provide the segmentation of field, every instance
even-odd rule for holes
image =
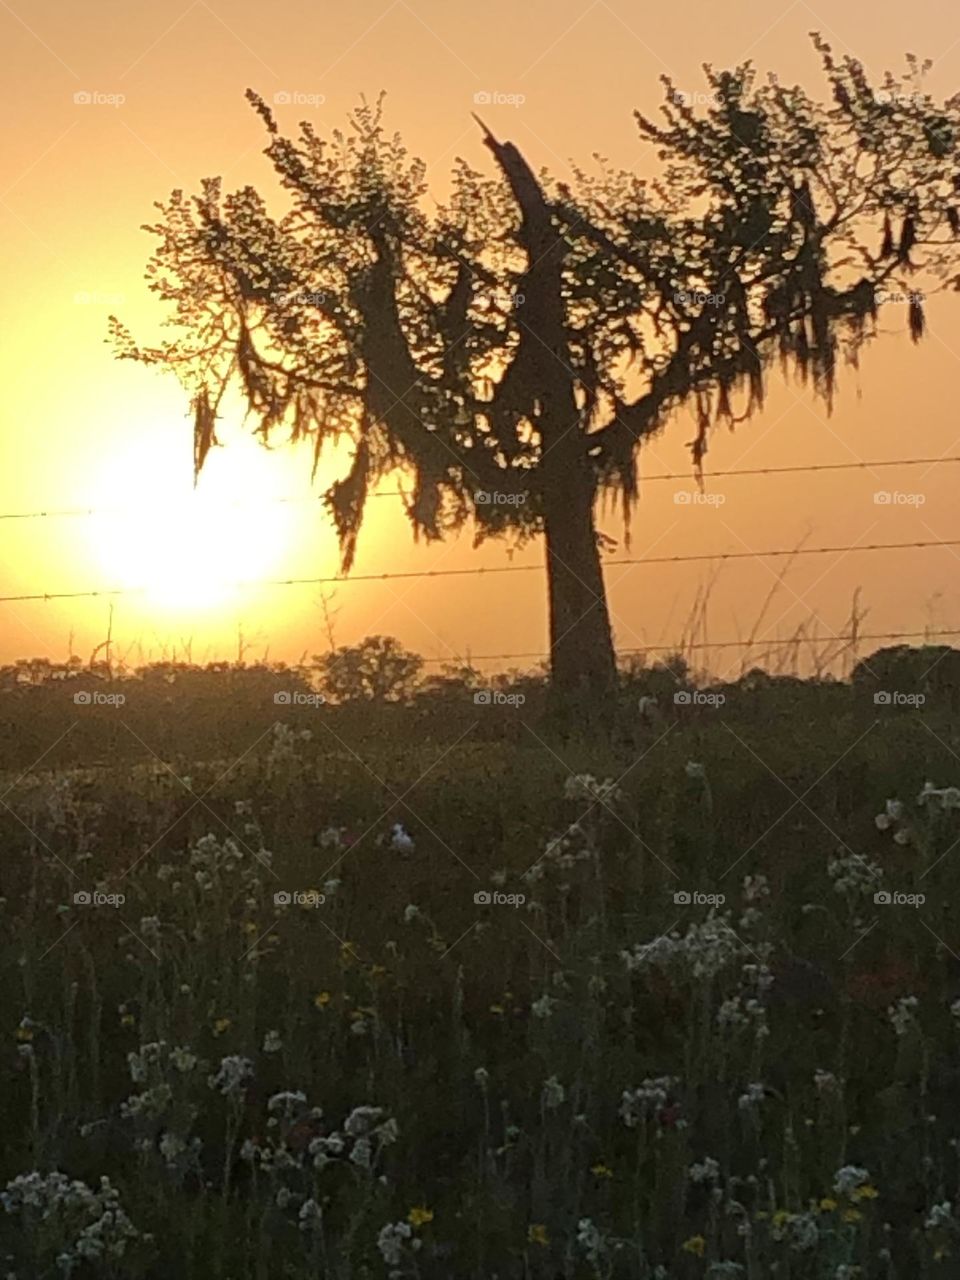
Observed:
[[[881,653],[847,682],[749,676],[711,692],[661,669],[630,675],[617,728],[587,735],[550,719],[531,680],[525,704],[478,704],[465,681],[387,706],[274,701],[285,673],[169,671],[150,680],[94,681],[83,671],[2,692],[2,1026],[0,1274],[12,1279],[114,1277],[534,1280],[885,1280],[958,1275],[960,941],[957,930],[960,755],[954,653]]]

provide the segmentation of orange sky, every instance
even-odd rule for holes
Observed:
[[[325,647],[317,587],[227,589],[230,581],[331,575],[338,565],[332,526],[310,496],[308,459],[283,448],[268,453],[227,424],[231,445],[212,456],[195,496],[191,492],[191,428],[176,381],[114,360],[105,341],[107,315],[116,311],[140,337],[154,337],[160,312],[141,280],[152,239],[138,229],[174,185],[196,191],[202,177],[222,173],[226,188],[252,182],[271,192],[261,124],[242,98],[246,88],[301,96],[306,105],[278,109],[285,128],[308,116],[320,129],[339,126],[361,93],[387,89],[388,120],[428,163],[439,190],[457,153],[487,171],[490,160],[470,115],[478,91],[524,96],[522,105],[483,108],[492,129],[556,172],[599,151],[622,165],[648,166],[630,112],[656,110],[662,72],[690,91],[703,87],[699,64],[731,65],[746,56],[785,79],[818,82],[807,32],[819,29],[840,53],[855,52],[873,73],[900,69],[906,50],[937,60],[926,84],[935,97],[955,92],[960,81],[960,13],[944,0],[832,4],[736,2],[649,6],[613,1],[530,0],[529,4],[364,0],[350,5],[234,0],[68,5],[62,0],[0,0],[0,33],[6,53],[0,219],[3,264],[0,512],[108,507],[100,516],[0,521],[4,552],[0,595],[150,586],[114,602],[114,634],[133,660],[191,642],[194,660],[234,655],[240,629],[256,653],[292,659]],[[633,523],[633,555],[685,555],[796,546],[957,538],[957,463],[942,466],[707,482],[723,504],[692,506],[673,501],[683,482],[648,484]],[[712,443],[713,470],[960,454],[955,392],[960,366],[960,296],[931,302],[928,341],[912,347],[899,309],[883,316],[887,336],[868,351],[859,376],[846,371],[834,417],[798,387],[775,385],[763,416]],[[382,630],[432,658],[545,649],[544,582],[537,573],[337,585],[331,604],[339,644]],[[960,626],[956,585],[960,548],[807,558],[794,565],[764,624],[771,635],[785,635],[814,615],[824,636],[842,629],[853,590],[861,585],[871,631]],[[710,640],[747,634],[774,579],[775,561],[611,568],[607,576],[618,644],[624,648],[675,639],[699,586],[715,577],[708,626]],[[506,551],[495,543],[473,552],[470,531],[444,545],[414,547],[396,498],[374,501],[354,569],[359,574],[506,565]],[[105,600],[3,604],[0,660],[36,655],[88,654],[107,631]],[[645,472],[687,471],[691,423],[683,418],[645,452]],[[923,495],[923,505],[877,506],[877,489]],[[600,523],[615,538],[623,532],[613,512]],[[511,563],[541,563],[536,545]]]

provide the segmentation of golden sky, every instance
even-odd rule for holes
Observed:
[[[492,130],[558,173],[598,152],[625,166],[650,166],[630,113],[656,111],[664,72],[688,92],[704,87],[700,64],[732,65],[744,58],[815,88],[818,66],[806,33],[818,29],[840,53],[854,52],[874,74],[901,69],[906,51],[935,59],[926,87],[941,98],[960,86],[960,11],[944,0],[819,3],[747,0],[653,6],[618,0],[487,0],[359,0],[355,4],[185,0],[133,4],[110,0],[0,0],[0,35],[5,50],[3,156],[0,197],[2,415],[0,513],[96,508],[99,515],[0,520],[3,596],[147,586],[114,602],[114,636],[132,661],[190,647],[195,661],[235,655],[241,631],[253,655],[292,659],[326,647],[317,586],[237,587],[239,581],[333,575],[338,561],[332,526],[310,494],[308,457],[281,447],[267,453],[231,422],[193,494],[191,424],[176,380],[114,360],[104,338],[111,311],[149,340],[162,313],[142,281],[152,239],[139,229],[174,186],[194,192],[204,176],[221,174],[227,189],[251,182],[272,195],[261,123],[243,100],[246,87],[296,100],[277,112],[289,132],[305,117],[322,130],[341,125],[361,94],[387,90],[388,121],[425,160],[440,191],[456,154],[487,171],[491,161],[471,116],[478,91],[523,97],[523,103],[482,108]],[[707,480],[717,505],[684,505],[673,500],[690,482],[650,482],[634,519],[632,556],[738,552],[770,548],[959,538],[956,496],[960,463],[935,466]],[[931,302],[928,340],[913,348],[901,308],[883,314],[884,337],[867,352],[859,375],[846,371],[833,418],[798,386],[774,384],[765,412],[732,434],[715,435],[708,461],[714,471],[960,454],[955,388],[960,374],[960,295]],[[544,577],[531,573],[338,584],[331,599],[337,642],[388,632],[428,656],[544,652],[546,634]],[[808,557],[794,564],[763,626],[781,637],[812,617],[824,636],[843,630],[853,590],[861,586],[869,632],[960,626],[957,548]],[[747,635],[782,561],[748,560],[608,569],[607,577],[618,645],[626,648],[676,639],[699,588],[713,579],[707,638],[717,640]],[[372,502],[354,575],[542,562],[539,545],[510,561],[498,543],[473,551],[470,530],[450,543],[414,546],[396,497]],[[3,604],[0,660],[75,652],[85,657],[106,634],[108,603],[84,598]],[[687,471],[691,421],[681,417],[644,453],[644,473]],[[877,490],[922,495],[923,503],[876,504]],[[620,517],[610,511],[600,527],[620,538]]]

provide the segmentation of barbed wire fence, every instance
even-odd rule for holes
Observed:
[[[845,555],[927,550],[937,548],[960,548],[960,539],[930,539],[832,545],[614,558],[604,560],[604,569],[613,568],[807,557],[832,554]],[[923,466],[929,469],[940,465],[960,463],[960,454],[935,456],[718,470],[703,478],[693,471],[660,472],[643,476],[641,483],[689,481],[701,486],[704,480],[754,478],[783,475],[816,474]],[[408,580],[495,576],[519,573],[543,573],[543,564],[530,564],[281,578],[263,578],[222,584],[232,589],[257,589],[341,585]],[[825,637],[794,636],[719,640],[683,640],[684,651],[758,650],[776,649],[815,641],[846,644],[944,639],[960,636],[960,628],[926,628],[922,630],[835,633]],[[173,510],[168,503],[155,505],[121,506],[59,507],[0,512],[0,522],[91,518]],[[150,586],[68,590],[45,590],[0,594],[0,604],[128,597],[149,594]],[[325,502],[323,495],[237,499],[214,503],[218,507],[266,507],[278,505],[316,505]],[[549,655],[542,651],[469,654],[469,662],[545,661]],[[620,657],[666,654],[678,645],[654,644],[617,648]],[[376,492],[372,498],[408,498],[401,489]],[[423,657],[425,665],[456,663],[455,657]]]

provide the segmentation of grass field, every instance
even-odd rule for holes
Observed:
[[[161,696],[135,680],[99,686],[126,695],[124,704],[76,705],[75,681],[5,694],[2,802],[2,1117],[0,1275],[22,1279],[108,1277],[550,1280],[893,1279],[959,1274],[960,1049],[960,737],[951,662],[898,653],[862,663],[852,683],[744,677],[711,701],[676,700],[663,671],[634,675],[617,729],[587,737],[542,716],[534,685],[524,705],[478,705],[466,687],[392,706],[277,705],[266,677],[240,697],[192,700],[184,674]]]

